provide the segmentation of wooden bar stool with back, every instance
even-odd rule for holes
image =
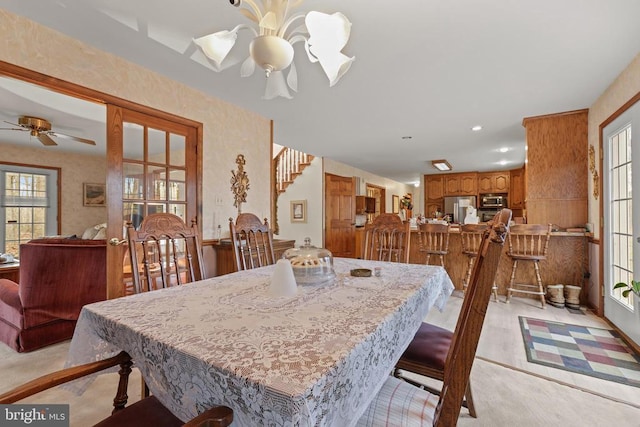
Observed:
[[[483,236],[488,227],[486,223],[481,224],[466,224],[462,225],[460,234],[461,238],[461,253],[466,256],[468,260],[466,273],[463,282],[463,295],[465,294],[470,280],[474,262],[478,254],[478,249]],[[493,285],[492,292],[496,301],[497,301],[497,286]]]
[[[418,225],[418,236],[419,252],[424,258],[424,264],[429,265],[431,256],[433,255],[439,257],[440,265],[445,266],[444,258],[448,254],[449,242],[449,226],[445,224],[437,224],[428,223]]]
[[[507,254],[512,261],[512,271],[509,285],[507,289],[507,295],[506,302],[509,303],[513,292],[535,295],[538,295],[542,304],[542,308],[545,308],[545,290],[541,276],[539,263],[547,257],[552,225],[536,224],[519,224],[511,227],[508,237],[508,241],[509,245]],[[522,263],[532,263],[534,268],[535,278],[535,283],[516,283],[516,279],[517,267]]]

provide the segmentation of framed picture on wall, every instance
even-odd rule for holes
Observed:
[[[83,183],[83,205],[93,207],[102,207],[106,206],[106,184],[92,183]]]
[[[290,202],[291,214],[291,222],[307,222],[307,200],[296,200]]]
[[[399,196],[397,195],[392,195],[392,213],[399,213]]]

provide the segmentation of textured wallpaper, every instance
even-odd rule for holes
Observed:
[[[221,224],[223,230],[228,230],[227,219],[237,214],[230,188],[231,171],[236,169],[235,161],[237,154],[244,153],[246,160],[245,169],[249,177],[251,186],[243,212],[270,212],[270,123],[268,119],[198,91],[113,55],[106,53],[31,21],[0,9],[0,56],[1,60],[164,111],[203,123],[204,128],[203,179],[203,239],[213,238],[213,231],[217,224]]]

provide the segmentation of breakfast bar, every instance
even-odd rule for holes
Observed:
[[[566,232],[559,231],[551,233],[547,259],[540,262],[540,267],[542,279],[545,285],[555,284],[574,285],[582,287],[585,277],[588,273],[588,233],[580,232]],[[445,258],[445,267],[457,290],[463,290],[463,280],[465,276],[468,263],[468,259],[462,252],[460,231],[459,227],[450,226],[449,250]],[[511,275],[512,263],[507,254],[509,247],[506,242],[496,278],[499,295],[506,295]],[[418,230],[411,230],[410,263],[424,263],[424,256],[419,252],[418,237]],[[533,266],[524,265],[518,269],[515,282],[524,283],[531,283],[535,282]],[[581,293],[581,300],[585,298],[585,288]]]

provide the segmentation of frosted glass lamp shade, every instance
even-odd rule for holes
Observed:
[[[237,28],[231,31],[225,30],[195,39],[193,40],[202,50],[206,56],[212,60],[219,66],[233,47],[237,39]]]
[[[293,48],[289,42],[279,37],[270,35],[255,37],[250,44],[250,54],[256,64],[267,71],[267,75],[272,71],[279,71],[288,67],[292,62],[294,54]]]

